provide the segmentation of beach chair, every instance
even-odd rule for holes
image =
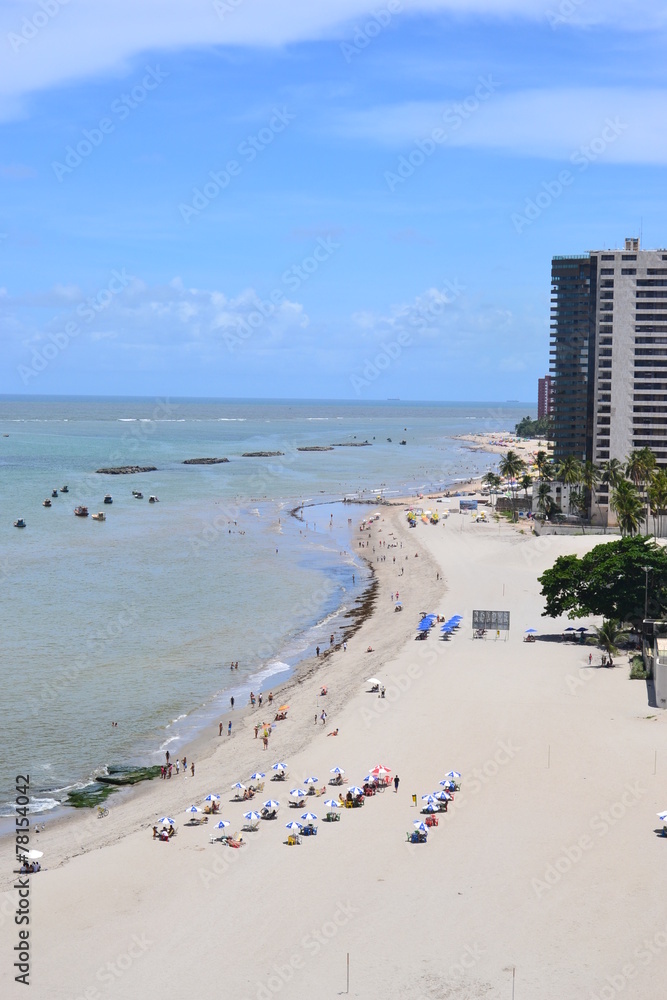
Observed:
[[[286,842],[288,846],[295,846],[301,844],[301,837],[297,834],[290,834],[288,837]]]
[[[335,822],[340,820],[340,814],[333,811],[331,811],[326,814],[325,820],[329,822]]]
[[[254,832],[258,830],[259,826],[258,821],[249,821],[243,824],[242,830],[246,832]]]

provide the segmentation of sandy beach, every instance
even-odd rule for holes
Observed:
[[[107,818],[78,814],[31,838],[44,854],[44,871],[30,880],[31,995],[40,998],[140,998],[159,990],[181,995],[220,992],[238,999],[335,997],[346,991],[346,962],[350,959],[350,996],[471,1000],[495,996],[552,1000],[578,1000],[622,994],[656,1000],[664,995],[667,937],[659,869],[667,844],[657,833],[656,811],[667,808],[667,734],[665,718],[647,705],[645,683],[629,681],[626,656],[611,670],[588,666],[590,647],[560,641],[565,621],[544,620],[536,577],[561,553],[585,553],[599,538],[526,535],[505,523],[483,525],[454,512],[439,524],[409,529],[400,505],[358,536],[377,572],[376,610],[351,640],[321,663],[309,662],[279,694],[290,706],[287,720],[276,725],[266,752],[253,724],[271,717],[266,709],[237,715],[231,739],[211,729],[190,752],[197,773],[137,788],[119,801],[110,798]],[[319,819],[317,836],[287,848],[285,824],[302,812],[288,808],[288,790],[314,774],[322,787],[336,764],[358,785],[374,764],[384,763],[400,776],[399,790],[387,789],[329,825],[321,797],[308,800]],[[237,850],[209,841],[213,826],[185,827],[185,809],[211,792],[222,795],[220,815],[240,831],[243,812],[269,796],[282,802],[278,818],[243,836],[247,845]],[[422,801],[450,768],[462,772],[462,788],[423,846],[405,843]],[[12,918],[19,898],[4,867],[0,889],[0,980],[3,996],[21,996],[11,965],[19,929]],[[472,639],[471,611],[478,608],[511,611],[510,637]],[[446,643],[435,630],[424,643],[414,639],[421,611],[463,615],[462,628]],[[232,802],[231,784],[257,770],[268,772],[263,794],[249,804]],[[151,826],[164,814],[176,818],[179,833],[169,844],[152,841]],[[271,765],[281,759],[290,765],[287,783],[270,782]],[[376,675],[386,686],[385,700],[369,693],[366,679]],[[536,643],[522,642],[528,627],[539,630]],[[393,611],[397,589],[404,611]],[[325,708],[326,725],[314,721]]]
[[[509,449],[516,451],[518,455],[526,461],[529,471],[538,450],[550,451],[550,445],[546,439],[534,438],[519,438],[510,431],[503,432],[488,432],[472,434],[457,435],[457,440],[465,441],[470,443],[472,451],[480,451],[492,454],[505,454]]]

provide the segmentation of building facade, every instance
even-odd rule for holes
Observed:
[[[599,464],[615,458],[623,463],[631,451],[648,446],[653,450],[659,465],[667,465],[667,250],[641,250],[638,238],[626,239],[623,250],[595,251],[576,257],[553,257],[552,267],[551,373],[553,377],[553,414],[556,461],[570,455]],[[608,495],[601,486],[597,498],[605,518]]]
[[[553,380],[551,374],[538,379],[538,419],[551,416],[552,411],[552,384]]]

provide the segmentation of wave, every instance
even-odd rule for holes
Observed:
[[[249,676],[249,680],[256,682],[261,682],[275,675],[289,671],[292,669],[289,664],[279,661],[272,661],[263,669]]]
[[[218,422],[246,422],[247,418],[217,418]]]

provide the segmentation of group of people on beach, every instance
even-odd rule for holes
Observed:
[[[167,749],[165,753],[166,763],[160,767],[161,774],[160,775],[162,779],[171,779],[173,771],[178,775],[181,769],[181,763],[177,757],[174,765],[170,758],[170,753]],[[187,756],[182,757],[182,767],[184,775],[187,775]],[[190,765],[191,772],[191,776],[195,777],[195,763],[192,761]]]

